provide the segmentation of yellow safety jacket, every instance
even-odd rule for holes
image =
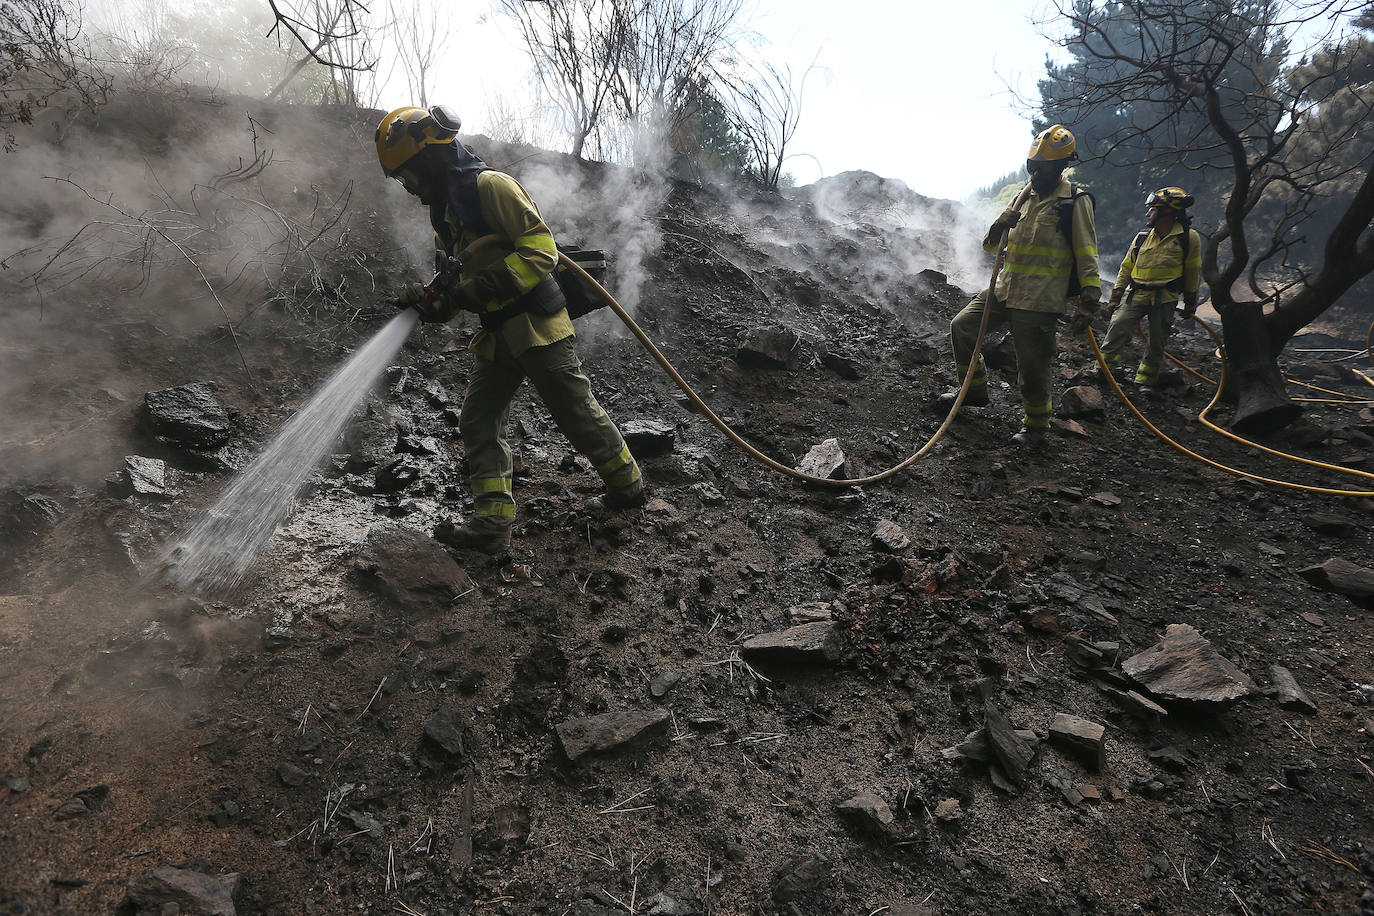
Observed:
[[[553,271],[558,261],[557,249],[551,232],[528,193],[511,175],[488,169],[476,177],[481,216],[493,232],[508,238],[514,250],[506,253],[498,246],[489,246],[475,253],[465,266],[461,279],[469,279],[491,268],[500,272],[499,287],[507,292],[485,303],[487,311],[497,311],[531,290]],[[574,335],[572,322],[565,308],[551,315],[536,315],[525,312],[517,313],[502,323],[497,331],[480,330],[469,345],[471,351],[488,359],[495,359],[497,333],[516,357],[532,347],[544,346]],[[470,227],[463,226],[451,206],[446,208],[445,217],[454,240],[450,254],[458,254],[480,236]],[[443,243],[436,232],[436,247],[443,249]]]
[[[1201,252],[1201,239],[1196,230],[1188,229],[1186,262],[1184,257],[1182,233],[1185,227],[1176,222],[1166,234],[1161,237],[1152,227],[1139,244],[1133,243],[1123,260],[1111,297],[1111,301],[1119,301],[1127,289],[1155,291],[1165,289],[1182,294],[1185,301],[1195,302],[1200,282]]]
[[[1021,219],[1010,231],[1005,261],[994,294],[1010,308],[1059,313],[1063,311],[1068,297],[1069,278],[1076,270],[1081,287],[1100,287],[1093,205],[1090,197],[1083,193],[1073,202],[1071,220],[1073,249],[1059,225],[1059,202],[1073,197],[1072,184],[1062,178],[1059,185],[1044,198],[1032,190],[1020,207]],[[986,251],[995,254],[1001,234],[989,232],[982,244]]]

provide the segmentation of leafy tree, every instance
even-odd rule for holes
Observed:
[[[1344,92],[1368,76],[1349,36],[1334,35],[1358,6],[1329,0],[1115,0],[1099,5],[1089,0],[1058,0],[1058,12],[1068,31],[1056,37],[1073,62],[1051,73],[1044,114],[1088,135],[1086,173],[1097,162],[1135,172],[1132,197],[1160,184],[1178,184],[1200,193],[1199,228],[1205,236],[1202,273],[1223,323],[1231,369],[1227,394],[1237,403],[1233,426],[1242,431],[1260,432],[1281,428],[1302,413],[1285,392],[1276,359],[1292,336],[1374,271],[1374,146],[1367,131],[1338,127],[1363,112],[1368,119],[1368,91]],[[1284,72],[1296,37],[1315,33],[1321,37],[1303,58],[1309,70]],[[1295,242],[1305,234],[1320,253],[1308,262]],[[1101,196],[1110,196],[1114,173],[1103,172]],[[1334,119],[1332,130],[1308,130],[1325,115]]]

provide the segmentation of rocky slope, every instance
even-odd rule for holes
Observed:
[[[197,599],[158,584],[159,553],[331,368],[387,318],[375,295],[423,260],[424,224],[373,172],[364,124],[320,121],[308,133],[329,148],[334,184],[356,182],[319,280],[335,297],[298,297],[274,312],[250,288],[228,302],[257,394],[211,306],[176,321],[167,299],[100,284],[25,324],[37,303],[12,286],[6,399],[25,408],[6,441],[0,520],[0,909],[8,913],[533,913],[580,914],[1279,913],[1368,911],[1374,864],[1370,502],[1266,487],[1184,459],[1078,377],[1091,361],[1082,343],[1061,337],[1062,421],[1041,453],[1011,447],[1019,412],[1007,346],[991,341],[994,406],[968,412],[927,459],[885,485],[809,490],[753,464],[716,433],[604,311],[579,320],[579,343],[600,400],[631,435],[656,499],[630,516],[592,518],[581,507],[598,482],[527,391],[512,412],[520,523],[508,563],[443,549],[428,534],[468,508],[455,420],[468,370],[464,326],[420,329],[237,594]],[[925,441],[943,419],[927,406],[953,379],[943,328],[967,297],[957,232],[924,213],[887,221],[737,189],[714,191],[509,151],[485,151],[528,183],[561,236],[618,254],[611,285],[702,395],[754,444],[792,465],[833,437],[851,477],[890,466]],[[1178,372],[1160,392],[1129,392],[1162,430],[1218,460],[1270,476],[1360,487],[1226,442],[1194,421],[1210,390]],[[1316,404],[1282,447],[1366,469],[1374,419],[1360,405]],[[300,149],[263,172],[262,198],[293,219],[310,212]],[[144,394],[200,382],[197,434],[155,425]],[[1294,363],[1291,377],[1362,396],[1363,381],[1333,364]],[[1188,330],[1173,348],[1195,366],[1216,373],[1205,339]],[[130,132],[118,142],[154,154],[156,141]]]

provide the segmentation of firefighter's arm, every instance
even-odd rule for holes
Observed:
[[[1072,213],[1072,240],[1074,259],[1077,269],[1079,284],[1083,289],[1098,288],[1100,297],[1101,280],[1099,275],[1098,250],[1092,199],[1085,193],[1075,200]]]
[[[1134,266],[1134,260],[1132,252],[1134,245],[1123,259],[1114,287],[1110,295],[1108,306],[1109,310],[1113,310],[1119,306],[1130,282]]]
[[[1202,255],[1200,237],[1195,230],[1185,229],[1190,234],[1187,258],[1183,266],[1183,288],[1181,297],[1183,302],[1183,317],[1190,318],[1194,316],[1197,309]]]
[[[532,200],[515,179],[498,172],[485,172],[479,178],[479,192],[483,216],[494,232],[509,239],[513,250],[502,259],[478,271],[471,279],[480,295],[505,302],[524,294],[539,284],[557,266],[557,251],[552,234]]]

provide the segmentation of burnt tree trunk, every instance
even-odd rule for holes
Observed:
[[[1237,434],[1250,435],[1276,431],[1295,421],[1303,412],[1303,408],[1288,398],[1275,355],[1283,347],[1273,348],[1268,324],[1259,303],[1234,303],[1225,307],[1222,313],[1227,362],[1227,380],[1224,395],[1236,404],[1236,412],[1231,425]]]

